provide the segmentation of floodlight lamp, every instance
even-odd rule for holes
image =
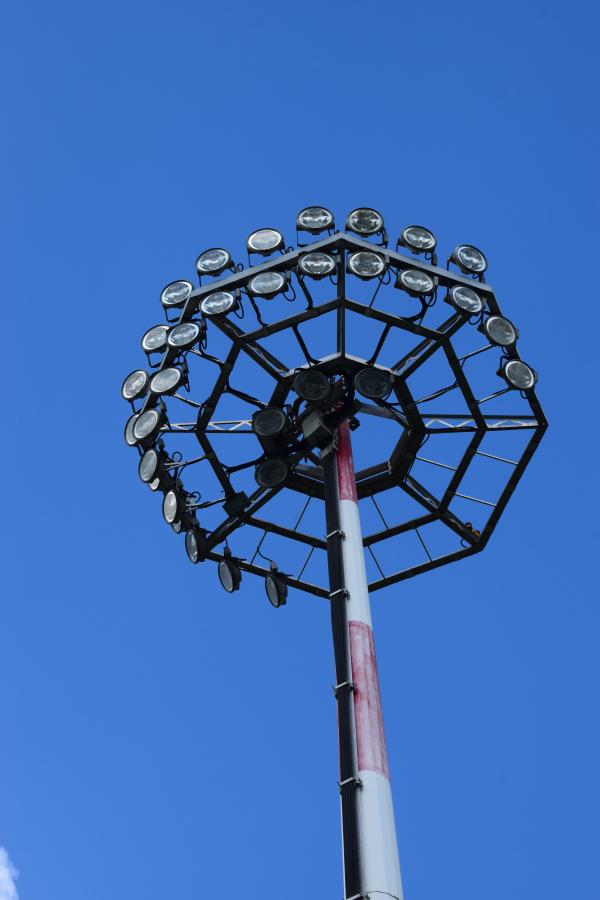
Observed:
[[[147,372],[143,370],[135,370],[126,377],[123,383],[121,391],[122,396],[125,400],[132,401],[143,397],[147,392],[149,381],[149,376]]]
[[[314,251],[300,255],[298,262],[298,269],[300,273],[314,279],[319,279],[333,274],[336,269],[336,262],[333,256],[330,254],[318,251]]]
[[[175,520],[175,521],[171,523],[171,527],[176,534],[182,533],[181,532],[183,528],[182,522],[179,520]]]
[[[237,299],[235,295],[228,291],[217,291],[206,296],[201,302],[200,306],[201,312],[210,317],[227,313],[231,311],[237,304]]]
[[[479,294],[468,286],[460,285],[455,285],[449,291],[445,299],[449,303],[459,311],[474,315],[481,313],[484,307],[484,302]]]
[[[164,351],[167,346],[167,337],[169,326],[161,324],[152,327],[146,332],[142,338],[141,343],[142,348],[147,354]]]
[[[346,222],[346,230],[353,232],[362,236],[369,236],[378,234],[382,232],[384,227],[383,217],[375,210],[371,208],[356,208],[348,216]]]
[[[415,269],[404,269],[398,271],[396,286],[414,297],[419,297],[431,295],[435,292],[435,283],[432,277],[425,272]]]
[[[158,433],[162,424],[162,414],[155,408],[147,410],[140,414],[133,425],[133,435],[136,443],[146,440],[150,440]]]
[[[138,470],[139,476],[142,482],[147,483],[151,483],[157,478],[157,474],[160,466],[160,457],[158,453],[153,447],[144,452],[140,460]]]
[[[490,316],[481,323],[481,330],[492,344],[499,346],[506,347],[514,345],[518,337],[518,331],[511,321],[501,316]]]
[[[136,422],[140,416],[140,413],[134,413],[128,420],[125,426],[124,433],[124,439],[127,445],[134,447],[137,443],[137,439],[134,435],[133,430]]]
[[[179,324],[170,330],[167,340],[168,346],[173,349],[180,350],[187,350],[194,346],[203,336],[204,331],[200,323],[192,321]],[[205,326],[203,319],[201,323]]]
[[[488,264],[487,259],[483,252],[472,245],[462,244],[456,247],[452,253],[451,258],[462,271],[467,274],[483,275],[487,268]]]
[[[287,283],[285,276],[281,273],[276,271],[266,271],[258,274],[251,278],[248,287],[249,292],[253,295],[261,297],[265,299],[270,299],[285,290]]]
[[[398,246],[401,245],[409,249],[416,254],[432,254],[435,250],[437,241],[433,233],[428,229],[422,226],[416,225],[410,225],[403,229],[398,240]]]
[[[177,520],[181,511],[180,506],[181,506],[179,496],[175,490],[171,489],[164,496],[162,508],[164,520],[171,525]]]
[[[152,393],[159,395],[173,395],[184,380],[184,373],[179,367],[168,367],[156,373],[152,378],[150,382],[150,389]]]
[[[224,551],[224,559],[219,562],[218,567],[218,575],[221,585],[227,593],[233,593],[239,589],[241,581],[241,571],[239,565],[232,560],[230,548],[226,547]]]
[[[298,231],[304,231],[313,234],[317,234],[334,228],[334,217],[331,211],[323,207],[316,206],[312,206],[303,209],[298,214],[296,222],[296,227]]]
[[[194,564],[198,563],[200,558],[200,539],[197,530],[191,529],[186,533],[185,540],[185,547],[188,558]]]
[[[249,253],[256,253],[263,256],[268,256],[276,251],[284,248],[285,244],[283,234],[276,229],[264,228],[255,231],[250,234],[247,240],[247,249]]]
[[[149,487],[151,491],[155,492],[159,489],[161,485],[160,478],[159,479],[158,477],[148,483],[148,487]]]
[[[320,371],[316,369],[306,369],[297,373],[293,382],[293,389],[300,398],[308,402],[317,403],[325,402],[331,394],[332,386],[328,378]]]
[[[284,483],[288,476],[289,472],[289,468],[287,462],[280,458],[275,457],[267,459],[258,464],[255,470],[255,479],[261,487],[272,489],[278,487]]]
[[[161,304],[166,308],[178,308],[184,305],[185,302],[193,290],[193,284],[186,280],[179,280],[169,283],[163,290],[160,296]]]
[[[390,374],[382,370],[371,367],[367,367],[359,371],[354,378],[354,385],[356,390],[364,397],[368,399],[379,400],[383,400],[387,398],[391,392],[392,388],[392,382]]]
[[[276,407],[268,407],[255,412],[252,418],[252,429],[256,435],[260,437],[275,438],[280,435],[286,426],[287,422],[287,417],[284,411]]]
[[[287,596],[287,584],[284,577],[278,572],[276,564],[271,563],[271,572],[265,577],[265,588],[268,600],[274,608],[278,608],[286,604]]]
[[[527,364],[519,360],[512,359],[505,363],[498,373],[506,381],[510,388],[526,392],[533,390],[537,381],[537,373]]]
[[[368,280],[382,275],[386,267],[385,261],[381,255],[370,251],[358,251],[349,255],[347,263],[347,271],[364,280]]]
[[[233,263],[231,255],[228,251],[222,248],[211,248],[201,253],[196,260],[196,270],[199,276],[209,274],[215,276],[232,267]]]

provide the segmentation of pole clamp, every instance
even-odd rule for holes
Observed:
[[[342,539],[346,538],[345,537],[345,532],[340,529],[336,529],[325,535],[327,540],[337,535]]]
[[[353,776],[337,783],[341,794],[343,789],[346,785],[353,784],[357,789],[362,789],[363,785],[362,780],[357,777]]]
[[[332,600],[338,596],[336,595],[341,595],[342,597],[347,599],[349,597],[349,593],[345,588],[340,588],[330,593],[329,594],[329,599]]]
[[[336,698],[338,698],[339,693],[345,690],[349,692],[354,691],[354,684],[351,682],[345,681],[340,683],[333,686],[333,691]]]

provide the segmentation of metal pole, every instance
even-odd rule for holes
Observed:
[[[340,763],[340,773],[345,899],[360,898],[403,900],[402,888],[378,678],[349,428],[347,422],[338,428],[338,449],[324,454],[325,498],[332,626],[336,669]]]

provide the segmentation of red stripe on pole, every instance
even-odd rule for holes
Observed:
[[[358,769],[377,772],[389,779],[389,772],[382,715],[378,675],[372,629],[363,622],[349,621],[350,646],[354,689],[355,720],[357,747]]]
[[[337,456],[338,468],[338,480],[339,496],[340,500],[352,500],[357,502],[357,496],[351,444],[348,422],[347,421],[338,427],[338,452]]]

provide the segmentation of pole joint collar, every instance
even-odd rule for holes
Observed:
[[[343,789],[348,785],[352,785],[358,789],[362,789],[363,783],[361,779],[357,777],[353,776],[337,783],[341,794]]]
[[[351,682],[345,681],[337,684],[333,687],[333,691],[336,698],[337,699],[339,695],[342,691],[346,691],[350,692],[354,691],[354,684]]]

